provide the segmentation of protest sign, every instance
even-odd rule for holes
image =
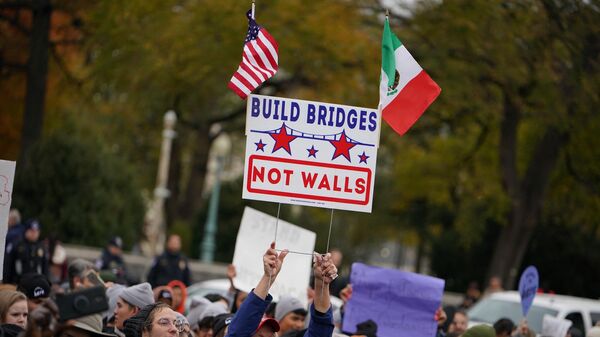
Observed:
[[[247,104],[246,131],[246,150],[243,198],[248,199],[366,212],[371,212],[380,128],[380,117],[377,110],[343,105],[257,95],[250,95]]]
[[[391,269],[374,267],[355,262],[352,266],[350,281],[353,287],[352,296],[346,307],[343,325],[343,330],[351,333],[356,331],[356,325],[369,319],[374,321],[378,324],[377,337],[430,337],[436,335],[437,323],[434,319],[435,312],[440,305],[444,288],[444,280],[418,274]]]
[[[521,304],[522,308],[523,316],[526,317],[536,295],[539,284],[539,277],[538,272],[535,266],[528,266],[522,274],[520,279],[518,288],[521,299]]]
[[[548,337],[565,337],[572,323],[570,320],[558,318],[552,316],[547,314],[543,316],[541,336]]]
[[[236,242],[233,263],[236,268],[237,274],[235,281],[235,287],[248,292],[256,286],[263,274],[263,268],[262,257],[274,239],[276,222],[276,218],[248,207],[244,211]],[[275,299],[282,295],[288,295],[296,297],[304,303],[307,302],[306,292],[309,284],[312,262],[312,256],[293,254],[288,254],[280,272],[270,291]],[[276,248],[299,252],[313,253],[316,239],[315,233],[287,222],[280,219],[278,222]]]
[[[3,268],[4,262],[5,242],[8,226],[8,215],[9,215],[12,198],[12,190],[16,163],[13,161],[0,160],[0,250],[0,267]],[[3,278],[0,272],[0,280]]]

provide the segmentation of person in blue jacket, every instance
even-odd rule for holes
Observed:
[[[227,337],[273,337],[277,335],[270,325],[263,324],[257,331],[262,318],[273,298],[268,292],[280,271],[288,251],[284,250],[279,253],[275,250],[275,243],[271,243],[271,247],[266,252],[263,257],[263,265],[264,273],[257,285],[250,293],[239,309],[228,328]],[[324,255],[314,254],[315,296],[313,303],[310,307],[310,323],[303,337],[331,337],[334,329],[332,310],[330,302],[329,285],[337,276],[337,269],[331,260],[331,254]]]

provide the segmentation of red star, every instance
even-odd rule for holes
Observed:
[[[295,136],[288,135],[286,129],[285,124],[282,124],[282,126],[277,134],[270,134],[271,137],[275,140],[275,144],[273,148],[272,153],[273,153],[279,149],[282,148],[286,151],[291,155],[290,142],[294,140],[297,137]]]
[[[312,155],[312,157],[316,158],[316,153],[320,150],[315,149],[313,144],[311,148],[307,149],[308,153],[308,157],[309,159]]]
[[[362,151],[364,152],[360,155],[358,155],[360,162],[359,160],[359,164],[365,162],[363,163],[367,164],[367,159],[371,157],[369,155],[368,157],[365,153],[365,151]]]
[[[351,162],[350,157],[349,150],[355,146],[357,144],[355,144],[348,142],[344,131],[343,131],[339,140],[331,140],[330,143],[335,147],[335,151],[333,155],[332,160],[333,160],[340,156],[341,155],[345,157],[349,162]]]
[[[257,148],[256,147],[256,151],[260,151],[259,150],[264,152],[264,148],[266,144],[262,142],[262,139],[260,139],[259,142],[255,143],[253,144],[255,144]]]

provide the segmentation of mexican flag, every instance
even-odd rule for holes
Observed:
[[[380,88],[380,97],[379,108],[382,112],[383,119],[398,133],[402,135],[415,123],[427,108],[437,97],[441,91],[440,87],[435,83],[419,65],[400,41],[390,29],[389,21],[386,17],[382,41],[382,70]]]

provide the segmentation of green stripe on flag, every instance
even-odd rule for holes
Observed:
[[[403,46],[401,42],[390,29],[389,22],[388,18],[386,18],[384,26],[383,36],[382,41],[382,69],[387,76],[388,80],[388,88],[394,84],[396,67],[395,60],[395,50],[401,46]]]

